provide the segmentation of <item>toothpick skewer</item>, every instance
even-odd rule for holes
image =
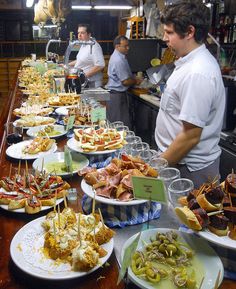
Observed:
[[[218,210],[220,211],[214,211],[206,214],[209,216],[215,215],[223,212],[223,210]]]
[[[59,221],[61,221],[60,216],[60,207],[58,204],[58,224],[59,230],[61,226],[60,227],[61,222]]]
[[[94,216],[95,212],[95,207],[96,199],[95,201],[96,192],[94,188],[93,192],[94,190],[94,194],[92,206],[92,213]]]
[[[103,228],[105,226],[104,221],[100,208],[98,208],[99,213],[102,224]]]
[[[67,205],[66,194],[63,195],[65,208],[67,208]]]
[[[205,277],[204,275],[201,281],[198,289],[201,289],[203,282],[205,278]]]
[[[56,190],[54,201],[54,208],[53,209],[55,213],[56,211],[57,197],[57,192]]]
[[[26,174],[28,177],[28,164],[26,159],[25,164],[26,170]]]
[[[18,170],[17,174],[20,175],[21,161],[20,159],[18,166]]]
[[[53,219],[53,226],[54,238],[56,241],[56,230],[55,219]]]
[[[81,240],[81,236],[80,223],[80,213],[78,213],[78,236],[77,236],[80,243],[80,247],[82,243]]]

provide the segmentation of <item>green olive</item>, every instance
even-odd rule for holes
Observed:
[[[159,251],[163,253],[166,253],[166,249],[167,245],[164,243],[162,243],[159,247]]]
[[[168,264],[172,266],[176,266],[176,260],[173,258],[166,258],[167,265]]]
[[[192,278],[188,278],[186,284],[188,289],[194,289],[196,286],[196,280]]]
[[[151,276],[147,276],[147,279],[151,282],[156,283],[160,281],[161,279],[161,277],[159,273],[157,273],[154,277],[154,278],[149,277]]]
[[[177,251],[177,250],[176,246],[172,244],[168,244],[166,248],[166,249],[168,252],[172,252],[172,254],[176,253]]]

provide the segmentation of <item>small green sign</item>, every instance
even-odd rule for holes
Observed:
[[[68,172],[72,172],[73,168],[72,167],[72,160],[71,153],[66,145],[64,148],[64,162],[66,167],[66,171]]]
[[[66,128],[67,131],[71,129],[73,127],[75,119],[75,115],[71,115],[68,119],[67,125]]]
[[[117,284],[118,285],[122,279],[123,279],[125,275],[127,270],[131,263],[132,256],[134,253],[137,247],[140,237],[140,233],[138,233],[138,234],[134,240],[129,246],[125,248],[124,254],[121,266],[119,273]]]
[[[152,201],[157,201],[162,203],[167,204],[167,197],[165,187],[163,181],[159,179],[147,177],[142,177],[132,176],[132,180],[133,186],[134,197],[138,199],[146,199]]]
[[[97,107],[99,108],[95,108],[91,110],[91,120],[92,122],[96,122],[101,120],[105,120],[106,118],[106,108],[104,107]]]

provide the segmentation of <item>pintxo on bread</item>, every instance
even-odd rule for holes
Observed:
[[[28,175],[22,176],[17,174],[12,176],[7,177],[3,177],[0,181],[0,205],[7,205],[9,210],[15,210],[19,209],[24,208],[26,213],[32,214],[37,213],[41,210],[43,206],[54,206],[57,199],[61,199],[68,194],[68,189],[70,186],[67,182],[63,181],[60,176],[50,176],[42,174],[35,175]]]
[[[236,240],[236,178],[236,174],[229,174],[226,179],[223,185],[217,186],[210,184],[205,184],[200,187],[199,190],[192,190],[187,197],[181,198],[180,203],[185,207],[179,207],[175,208],[175,212],[182,222],[190,228],[194,230],[200,230],[207,228],[213,233],[219,236],[228,236],[233,239]],[[202,212],[199,214],[199,210]]]

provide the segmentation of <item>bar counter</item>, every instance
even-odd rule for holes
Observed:
[[[19,229],[29,222],[37,218],[45,215],[47,211],[41,212],[35,215],[29,215],[11,212],[0,209],[0,289],[29,289],[56,288],[81,289],[83,288],[90,289],[139,288],[130,282],[126,284],[123,281],[117,286],[117,280],[119,272],[119,268],[117,260],[119,256],[123,242],[131,235],[141,229],[143,225],[138,225],[116,230],[116,234],[114,238],[114,250],[109,260],[107,265],[84,277],[67,280],[56,281],[40,279],[32,276],[24,272],[15,265],[11,259],[10,254],[10,245],[12,239]],[[3,124],[8,120],[13,120],[12,112],[15,107],[19,107],[22,95],[17,88],[17,82],[15,82],[15,86],[11,93],[10,97],[11,101],[6,106],[6,111],[8,115],[2,115],[0,121],[1,122],[0,133],[3,137],[2,138],[0,157],[0,177],[3,177],[9,169],[12,161],[13,167],[17,167],[19,162],[10,160],[5,155],[6,146],[6,137],[3,128]],[[167,226],[173,228],[178,228],[178,223],[174,216],[167,216],[167,211],[163,208],[160,219],[151,222],[152,226],[160,227]],[[83,193],[80,187],[81,178],[76,176],[68,181],[72,187],[78,187],[78,202],[68,202],[68,205],[74,208],[76,212],[82,211],[80,201],[82,197]],[[222,289],[231,289],[236,288],[236,282],[231,280],[224,279],[220,287]],[[59,151],[61,151],[66,141],[65,138],[57,142]],[[31,167],[32,162],[29,162],[29,167]],[[24,162],[21,167],[24,167]]]

